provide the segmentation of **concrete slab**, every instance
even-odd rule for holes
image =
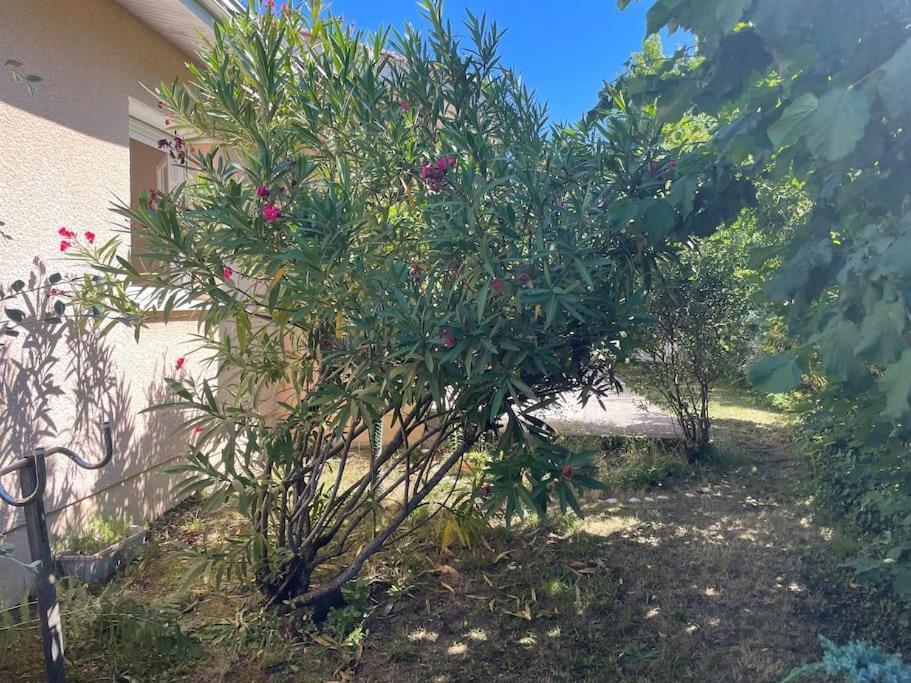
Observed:
[[[583,406],[577,394],[571,392],[563,395],[560,401],[552,406],[535,414],[560,433],[573,435],[624,436],[639,436],[660,439],[680,438],[680,431],[674,419],[636,393],[627,389],[618,395],[614,393],[602,400],[604,408],[594,398]]]

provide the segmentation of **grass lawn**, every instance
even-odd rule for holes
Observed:
[[[207,681],[529,681],[777,681],[796,665],[819,658],[818,633],[839,641],[863,636],[908,656],[911,636],[896,624],[876,596],[852,584],[847,573],[838,568],[842,546],[831,530],[818,525],[800,483],[800,468],[788,450],[786,419],[776,413],[726,391],[717,395],[716,457],[694,468],[667,465],[671,456],[660,448],[629,444],[605,454],[604,477],[619,487],[586,500],[586,519],[558,518],[546,526],[527,524],[508,533],[501,527],[490,528],[469,548],[441,549],[439,527],[429,526],[374,559],[355,587],[351,607],[333,617],[321,633],[259,609],[259,597],[244,583],[226,578],[218,588],[198,578],[183,587],[186,547],[217,549],[243,522],[225,510],[201,516],[196,506],[184,505],[157,525],[144,558],[109,588],[108,620],[99,626],[72,625],[99,605],[84,593],[70,591],[65,615],[72,680],[110,680],[126,673],[136,680]],[[41,680],[40,646],[27,634],[0,666],[0,680]],[[135,622],[163,618],[172,625],[136,642],[109,625],[123,612]]]

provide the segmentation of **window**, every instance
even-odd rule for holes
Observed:
[[[144,194],[148,197],[153,191],[166,192],[172,189],[187,178],[187,165],[171,158],[166,150],[159,149],[158,141],[162,139],[171,139],[173,136],[165,130],[166,125],[164,117],[156,110],[130,98],[129,141],[130,169],[130,206],[138,207]],[[147,251],[147,242],[143,236],[144,226],[135,222],[131,226],[130,253],[131,262],[141,271],[148,271],[153,265],[141,256]]]

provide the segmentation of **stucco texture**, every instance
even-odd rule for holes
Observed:
[[[3,305],[30,311],[47,309],[55,300],[42,285],[50,273],[79,274],[83,268],[58,251],[57,227],[65,226],[80,233],[91,229],[102,242],[119,233],[128,248],[130,227],[109,209],[116,198],[130,198],[130,170],[128,96],[154,103],[143,87],[186,75],[186,56],[112,0],[0,0],[0,63],[11,57],[23,63],[22,71],[42,77],[33,94],[3,71],[0,75],[0,222],[0,278],[6,286],[20,277],[27,282],[26,296]],[[176,431],[177,417],[164,412],[139,413],[166,396],[162,377],[173,375],[175,359],[189,350],[185,344],[197,323],[186,321],[153,324],[136,343],[129,329],[121,328],[103,338],[80,330],[72,320],[54,329],[32,324],[17,338],[4,338],[0,350],[0,467],[39,446],[68,445],[88,459],[100,457],[100,421],[110,418],[114,427],[115,460],[101,471],[85,471],[61,456],[49,461],[47,503],[52,536],[98,513],[126,514],[138,522],[154,517],[173,503],[173,481],[155,469],[185,452],[190,435]],[[0,530],[16,548],[18,557],[27,562],[28,546],[19,515],[2,505],[0,509]],[[9,561],[0,565],[0,599],[14,597],[27,576]],[[202,372],[191,355],[183,371],[194,374]],[[13,476],[3,480],[10,490],[18,490]]]

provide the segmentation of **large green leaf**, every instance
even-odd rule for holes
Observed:
[[[877,84],[877,90],[889,114],[894,117],[900,117],[907,114],[911,108],[911,90],[908,86],[908,80],[911,73],[911,37],[881,66],[881,76]]]
[[[803,126],[805,119],[816,111],[818,106],[818,99],[811,93],[804,93],[785,108],[781,116],[773,125],[768,128],[768,137],[776,148],[792,144],[797,141],[804,130]]]
[[[879,385],[886,395],[886,406],[883,412],[884,416],[890,419],[898,419],[911,411],[911,405],[909,405],[909,393],[911,393],[911,349],[905,349],[899,361],[889,366],[879,380]]]
[[[890,363],[898,357],[905,345],[902,336],[902,328],[904,316],[904,308],[901,302],[882,299],[875,303],[869,313],[862,321],[856,351],[857,355],[862,355],[871,361],[882,364]]]
[[[801,381],[803,370],[796,357],[791,352],[783,352],[768,357],[751,364],[748,369],[748,375],[751,383],[762,391],[768,393],[785,393],[791,391],[797,387]]]
[[[854,150],[857,143],[862,137],[870,116],[869,104],[865,96],[859,91],[845,88],[834,88],[819,98],[816,110],[804,120],[799,128],[804,132],[809,149],[815,156],[831,162],[841,159]]]
[[[819,347],[821,358],[823,365],[828,372],[841,381],[846,381],[849,377],[852,369],[855,365],[855,353],[859,332],[856,324],[844,318],[839,317],[831,320],[821,335]]]

